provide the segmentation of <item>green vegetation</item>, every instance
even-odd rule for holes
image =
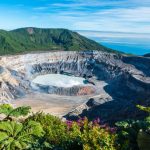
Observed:
[[[12,115],[8,118],[1,119],[0,124],[0,149],[7,150],[27,149],[28,150],[73,150],[150,150],[150,121],[149,116],[143,120],[135,120],[137,121],[132,120],[117,122],[115,128],[110,127],[106,124],[102,124],[99,118],[95,119],[94,121],[90,121],[86,118],[81,118],[77,121],[63,121],[60,119],[49,114],[45,114],[41,112],[31,115],[23,119],[17,119],[13,117],[17,117],[27,115],[30,111],[30,107],[21,107],[14,109],[10,106],[5,104],[0,106],[0,112],[6,115],[13,111]],[[137,107],[144,111],[149,112],[149,107],[138,106]]]
[[[90,123],[87,118],[82,118],[77,121],[62,121],[58,118],[47,114],[41,113],[37,113],[31,115],[25,119],[21,119],[16,120],[15,118],[9,119],[4,118],[4,119],[0,121],[0,148],[7,150],[25,149],[34,150],[48,150],[52,149],[71,150],[81,149],[88,150],[96,150],[94,149],[103,150],[115,150],[117,146],[116,139],[117,139],[116,128],[111,128],[107,125],[100,125],[100,121],[101,120],[97,119]],[[8,114],[9,105],[3,104],[5,105],[1,105],[1,112],[4,112],[4,114]],[[12,110],[18,110],[17,116],[18,118],[18,114],[22,115],[22,109],[17,108]]]
[[[11,116],[12,117],[17,117],[24,116],[28,115],[31,109],[31,107],[27,107],[23,106],[22,107],[14,108],[8,104],[2,104],[4,105],[0,105],[0,114],[4,114],[6,116],[5,119],[6,120],[12,120]]]
[[[21,123],[13,121],[3,121],[1,122],[0,123],[0,149],[12,150],[21,149],[28,149],[30,144],[34,143],[35,140],[42,136],[44,131],[43,130],[40,124],[36,122],[32,121],[30,121],[26,123]]]
[[[93,122],[89,122],[87,118],[83,118],[78,120],[77,122],[71,121],[62,122],[61,120],[56,117],[54,117],[50,115],[46,115],[42,113],[38,113],[28,118],[27,121],[32,120],[33,120],[41,124],[45,133],[44,138],[46,143],[49,143],[49,147],[53,149],[57,148],[66,149],[64,150],[73,149],[77,150],[75,149],[96,150],[94,149],[101,150],[115,150],[115,142],[116,138],[115,129],[107,126],[101,126],[100,127],[98,119]]]
[[[115,123],[118,129],[118,143],[120,143],[120,149],[123,150],[150,150],[150,115],[143,120],[129,120]],[[138,105],[137,104],[137,108],[138,108],[143,111],[150,113],[150,107],[146,107]]]
[[[116,52],[101,45],[97,43],[96,42],[82,36],[75,32],[65,29],[49,29],[29,28],[22,28],[16,30],[8,31],[0,30],[0,55],[11,54],[15,54],[27,52],[40,51],[60,50],[67,50],[65,51],[72,50],[98,50],[112,52]]]

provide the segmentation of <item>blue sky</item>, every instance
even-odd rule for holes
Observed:
[[[54,28],[67,28],[73,30],[85,30],[104,31],[125,32],[146,33],[150,33],[150,0],[0,0],[0,29],[12,29],[20,27],[24,27],[31,26],[47,28],[53,27]]]

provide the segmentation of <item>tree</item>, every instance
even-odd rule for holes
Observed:
[[[30,121],[26,123],[23,124],[18,122],[12,121],[4,121],[0,122],[0,149],[11,150],[22,149],[26,149],[30,147],[30,143],[31,144],[36,141],[37,138],[42,137],[44,132],[40,124],[34,121]]]

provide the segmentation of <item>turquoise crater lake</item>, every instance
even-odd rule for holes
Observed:
[[[36,84],[48,86],[64,87],[68,88],[69,87],[77,86],[82,85],[82,87],[85,83],[85,79],[81,77],[77,77],[71,76],[60,74],[48,74],[44,75],[40,75],[35,78],[35,80],[34,78],[32,82]]]

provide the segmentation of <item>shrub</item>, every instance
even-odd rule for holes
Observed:
[[[81,128],[81,132],[80,136],[83,147],[83,149],[88,150],[115,150],[116,148],[116,140],[117,136],[115,132],[116,130],[115,128],[111,128],[107,125],[102,125],[98,124],[101,123],[98,121],[99,119],[92,121],[94,122],[89,122],[87,118],[85,118],[81,121],[78,121],[76,124],[79,122]]]
[[[25,106],[14,108],[10,105],[8,104],[3,104],[1,105],[0,106],[0,114],[4,114],[6,116],[4,120],[12,120],[12,117],[16,117],[25,116],[29,114],[31,109],[31,107],[27,106],[28,107]]]
[[[143,135],[145,134],[149,134],[150,137],[150,116],[148,117],[143,120],[130,120],[119,122],[116,123],[116,125],[118,129],[118,143],[120,143],[120,150],[139,150],[139,145],[138,147],[139,140],[143,140],[141,139],[145,136],[141,136],[143,131]],[[140,110],[145,111],[149,113],[150,113],[150,107],[146,107],[138,105],[137,106]],[[140,138],[139,137],[140,134]]]
[[[12,121],[11,117],[18,117],[21,115],[25,116],[29,113],[30,107],[20,107],[15,109],[10,106],[5,104],[0,106],[0,113],[4,113],[6,116],[5,120],[0,122],[0,143],[1,149],[11,150],[18,149],[41,150],[59,149],[64,150],[83,150],[113,150],[117,149],[116,139],[117,139],[116,128],[111,128],[106,124],[102,125],[99,118],[91,122],[89,122],[87,118],[81,118],[77,121],[63,121],[57,117],[53,116],[49,114],[45,114],[41,112],[33,114],[20,122],[20,120]]]
[[[94,149],[101,150],[115,150],[116,143],[115,143],[117,136],[115,132],[116,129],[112,128],[111,128],[107,125],[100,125],[99,123],[99,119],[92,121],[94,122],[89,122],[87,118],[80,119],[76,122],[74,121],[70,121],[62,122],[59,118],[49,115],[50,114],[37,113],[27,119],[28,120],[33,120],[40,123],[43,127],[44,132],[45,130],[45,134],[44,136],[45,142],[50,144],[49,146],[51,149],[56,148],[67,149],[65,150],[72,149],[76,149],[81,150],[79,149],[92,150],[96,150]]]
[[[0,149],[8,150],[25,149],[29,148],[31,143],[33,143],[37,138],[42,137],[44,132],[40,124],[36,122],[32,121],[30,121],[25,124],[19,123],[20,122],[10,121],[1,121],[0,124]]]
[[[45,134],[43,138],[44,138],[46,143],[49,143],[49,147],[53,148],[56,147],[66,147],[66,143],[69,143],[70,140],[68,134],[67,130],[67,126],[66,123],[63,122],[58,118],[54,116],[48,114],[40,113],[42,112],[38,113],[37,113],[32,116],[28,117],[26,121],[32,120],[38,122],[42,125],[43,129],[45,132]]]
[[[137,105],[137,109],[138,108],[143,111],[148,112],[150,115],[150,107],[146,107],[139,105]]]

